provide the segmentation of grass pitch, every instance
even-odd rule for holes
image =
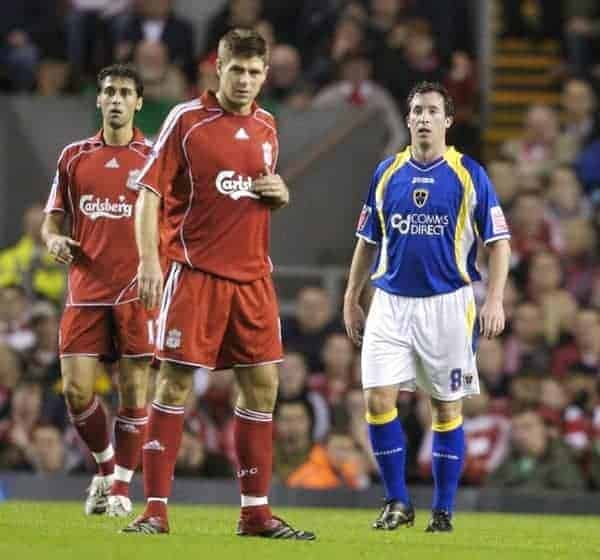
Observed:
[[[256,538],[241,538],[234,535],[238,508],[209,506],[196,507],[176,506],[171,508],[171,536],[126,535],[117,533],[127,521],[103,517],[84,517],[81,503],[18,502],[0,502],[0,560],[66,559],[89,560],[99,559],[148,560],[286,560],[290,559],[347,560],[358,558],[379,559],[437,560],[452,559],[462,560],[565,559],[583,560],[600,558],[600,518],[589,516],[548,516],[459,513],[455,515],[455,531],[451,534],[427,534],[423,532],[428,519],[428,511],[418,511],[415,527],[388,532],[375,531],[369,528],[376,511],[354,509],[283,508],[276,510],[296,527],[317,531],[317,542],[268,541]]]

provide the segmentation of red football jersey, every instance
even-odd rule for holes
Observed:
[[[213,92],[207,92],[201,98],[175,106],[165,121],[151,155],[138,180],[139,185],[153,191],[163,198],[163,234],[160,239],[165,242],[165,251],[168,258],[215,275],[241,282],[253,281],[270,273],[269,244],[270,210],[251,190],[253,181],[265,172],[265,166],[274,171],[278,154],[278,141],[274,118],[255,104],[250,114],[245,116],[230,113],[221,108]]]
[[[134,228],[134,208],[138,193],[137,178],[152,147],[136,128],[132,142],[125,146],[110,146],[105,144],[101,131],[94,137],[68,145],[61,153],[50,195],[46,207],[46,212],[62,211],[69,214],[71,221],[71,237],[80,243],[81,247],[75,250],[75,258],[69,268],[69,283],[67,305],[113,305],[137,299],[136,279],[138,260]]]

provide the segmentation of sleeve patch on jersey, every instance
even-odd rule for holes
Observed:
[[[362,232],[369,219],[371,215],[372,211],[371,207],[367,205],[364,205],[360,214],[357,226],[357,232]]]
[[[508,226],[503,212],[500,206],[495,206],[490,208],[490,213],[492,221],[492,226],[493,234],[495,235],[508,232]]]

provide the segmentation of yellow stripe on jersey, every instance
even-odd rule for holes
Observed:
[[[456,418],[450,421],[446,422],[432,423],[432,430],[436,432],[446,432],[451,431],[459,427],[463,423],[463,419],[462,414]]]
[[[388,412],[376,415],[367,412],[365,417],[368,424],[373,425],[381,425],[386,424],[396,419],[398,415],[397,407]]]
[[[410,148],[407,147],[404,151],[398,153],[391,164],[382,175],[377,185],[375,199],[377,212],[382,233],[381,250],[377,269],[371,277],[374,280],[379,278],[385,275],[387,271],[388,261],[387,248],[388,240],[386,232],[385,217],[383,211],[383,207],[385,192],[390,179],[395,172],[403,166],[410,157]]]
[[[458,214],[454,240],[455,258],[458,272],[468,285],[471,281],[467,268],[467,263],[468,253],[470,246],[467,242],[469,237],[472,243],[474,236],[470,218],[471,208],[474,198],[475,190],[471,176],[461,161],[462,154],[451,147],[446,151],[445,158],[448,164],[458,177],[463,188],[462,200]]]

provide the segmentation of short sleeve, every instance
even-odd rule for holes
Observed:
[[[480,165],[474,174],[477,201],[474,216],[481,239],[485,244],[502,239],[510,239],[510,233],[506,219],[497,197],[495,190],[485,170]]]
[[[381,166],[379,166],[372,178],[369,189],[368,195],[360,213],[356,230],[356,236],[372,244],[379,244],[382,238],[382,233],[376,206],[376,191],[381,175]]]
[[[147,189],[162,197],[166,185],[168,185],[173,181],[185,164],[185,159],[182,146],[181,116],[183,111],[176,106],[166,118],[156,141],[136,182],[138,187]]]
[[[67,206],[68,195],[67,191],[68,187],[68,174],[66,170],[66,155],[67,149],[64,149],[59,158],[56,171],[52,182],[51,189],[45,208],[45,213],[62,212],[66,213],[68,211]]]

